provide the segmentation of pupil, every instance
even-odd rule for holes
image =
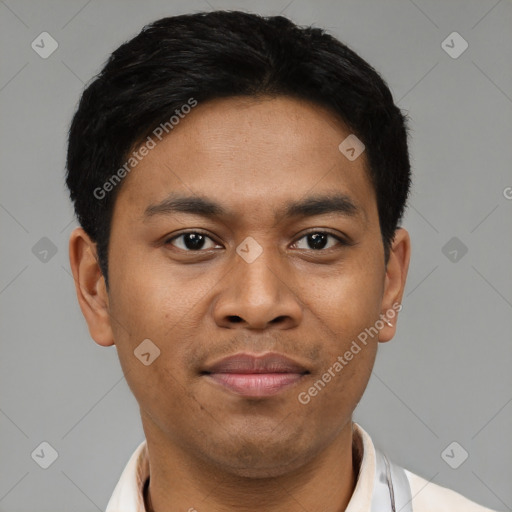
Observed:
[[[316,233],[308,235],[308,242],[310,246],[314,249],[321,249],[325,247],[327,241],[327,237],[325,234],[319,233]]]
[[[188,249],[193,250],[197,250],[201,248],[204,244],[204,236],[200,234],[194,233],[190,233],[185,235],[184,240],[185,245]]]

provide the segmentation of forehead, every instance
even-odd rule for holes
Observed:
[[[315,104],[287,97],[265,98],[256,99],[243,97],[213,100],[197,106],[176,125],[171,132],[160,141],[148,152],[125,178],[114,209],[130,210],[139,220],[149,206],[162,202],[169,194],[178,193],[182,195],[215,198],[230,205],[230,209],[264,215],[267,209],[275,213],[282,205],[303,196],[332,194],[338,191],[353,200],[367,218],[376,213],[374,192],[366,168],[366,158],[364,152],[352,162],[340,151],[339,146],[352,132],[331,112]]]

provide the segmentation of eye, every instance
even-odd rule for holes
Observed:
[[[329,249],[337,245],[348,245],[341,238],[326,232],[322,232],[311,232],[307,234],[302,237],[294,244],[298,249],[315,250]],[[305,243],[302,243],[303,247],[299,246],[304,239]]]
[[[197,251],[211,249],[219,246],[211,237],[199,232],[186,232],[171,238],[165,241],[165,245],[171,245],[185,251]]]

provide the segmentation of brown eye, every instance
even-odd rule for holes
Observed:
[[[170,244],[182,250],[189,251],[198,251],[204,249],[211,249],[216,247],[217,245],[211,238],[204,234],[196,232],[190,232],[186,233],[183,233],[172,238],[166,241],[166,245]]]
[[[328,249],[337,245],[344,245],[344,241],[340,238],[326,232],[312,232],[307,234],[298,240],[295,245],[300,249],[313,250],[317,250]],[[305,246],[300,247],[301,241],[305,241]]]

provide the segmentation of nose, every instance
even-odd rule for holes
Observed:
[[[226,328],[242,328],[254,330],[276,329],[289,329],[297,326],[302,322],[303,310],[302,303],[295,293],[293,283],[287,279],[287,273],[274,261],[267,257],[269,251],[265,251],[255,261],[248,263],[237,256],[233,268],[222,281],[222,288],[215,301],[213,310],[214,320],[218,326]]]

